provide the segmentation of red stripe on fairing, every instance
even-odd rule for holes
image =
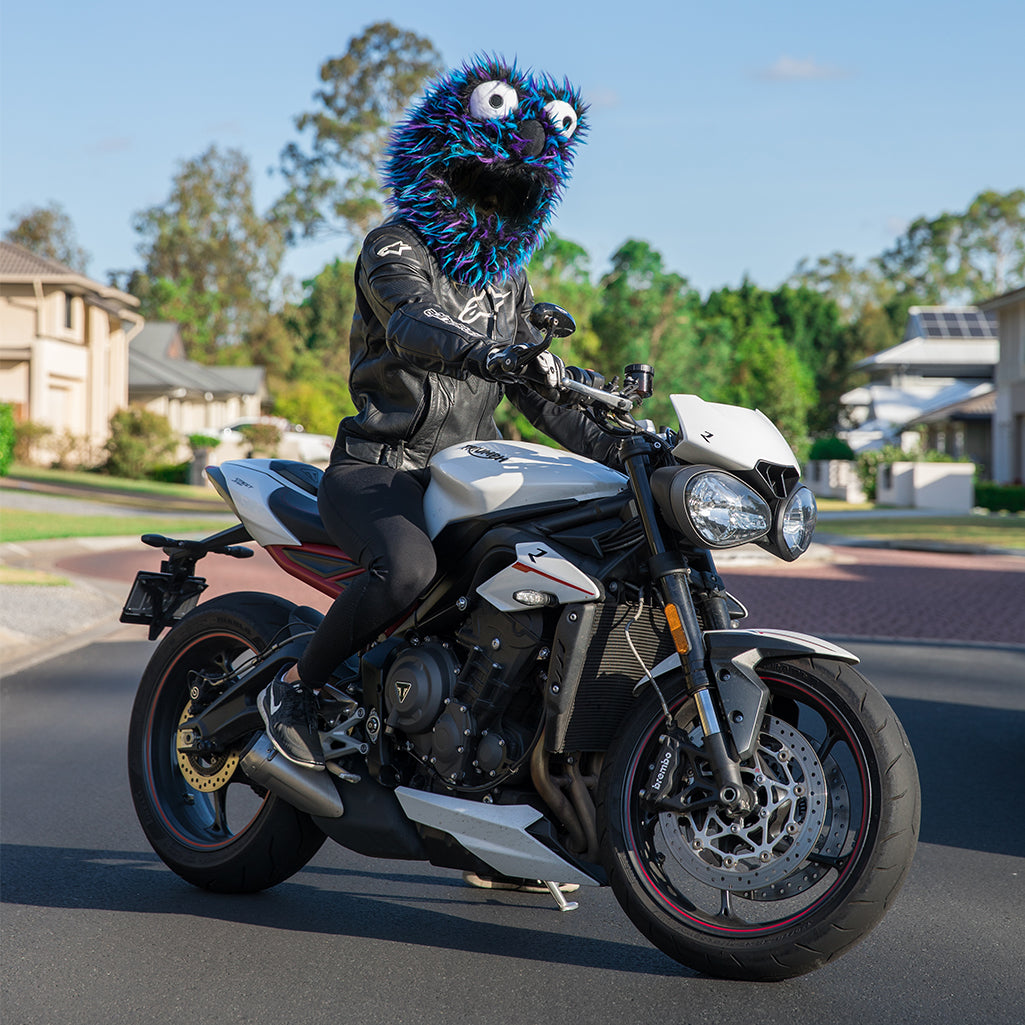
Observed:
[[[678,914],[703,929],[723,934],[743,937],[773,932],[788,926],[812,913],[836,891],[855,862],[866,830],[870,788],[864,772],[861,759],[856,759],[863,792],[861,819],[855,844],[844,868],[833,885],[812,905],[789,918],[762,926],[743,929],[732,929],[718,925],[681,908],[666,896],[634,854],[639,845],[635,836],[631,817],[627,814],[626,819],[631,855],[631,861],[643,876],[648,885],[659,900]],[[822,709],[821,698],[790,680],[782,680],[787,686],[808,696],[821,713]],[[845,724],[834,718],[854,753],[860,749]],[[663,725],[660,721],[655,723],[639,748],[643,751],[653,735]],[[624,794],[628,795],[632,792],[636,771],[636,767],[627,782]]]
[[[534,573],[546,579],[579,591],[589,596],[593,596],[597,593],[595,589],[586,589],[572,583],[561,578],[543,572],[535,567],[517,562],[513,564],[513,568],[525,573]]]
[[[338,572],[322,575],[293,561],[291,552],[304,552],[313,555],[348,561],[351,565],[354,561],[338,548],[321,545],[286,546],[268,545],[265,549],[276,563],[287,573],[333,598],[337,597],[344,588],[344,583],[366,571],[356,564],[350,569],[343,569]]]

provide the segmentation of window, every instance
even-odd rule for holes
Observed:
[[[67,293],[63,293],[63,327],[68,330],[72,329],[74,325],[73,318],[73,297]]]

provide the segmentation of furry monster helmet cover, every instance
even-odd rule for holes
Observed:
[[[418,230],[450,279],[474,287],[503,279],[526,262],[542,240],[569,177],[574,151],[586,132],[585,107],[576,88],[545,75],[532,75],[493,57],[479,57],[432,85],[421,102],[393,128],[384,168],[384,184],[392,191],[388,201],[395,214]]]

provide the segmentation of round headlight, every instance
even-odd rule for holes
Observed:
[[[795,490],[783,506],[780,519],[779,537],[789,558],[795,559],[806,551],[810,545],[817,521],[817,504],[813,493],[804,485]]]
[[[768,504],[757,492],[732,475],[719,471],[706,471],[695,474],[687,483],[685,494],[686,511],[691,524],[702,541],[710,547],[729,547],[754,541],[764,536],[771,526],[771,514]]]

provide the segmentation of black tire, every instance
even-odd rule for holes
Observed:
[[[905,732],[888,703],[862,675],[848,665],[815,658],[764,663],[757,670],[772,694],[756,752],[741,773],[758,794],[760,810],[736,824],[706,808],[683,815],[656,811],[638,795],[648,781],[666,722],[661,704],[649,686],[610,750],[599,785],[598,820],[602,860],[619,903],[642,933],[669,957],[701,973],[727,978],[770,981],[801,975],[837,957],[867,935],[891,905],[908,872],[917,842],[920,808],[917,768]],[[693,704],[678,685],[662,689],[676,722],[696,745],[701,737]],[[690,784],[684,772],[677,778],[693,802],[706,791],[701,759],[695,759]]]
[[[193,610],[159,644],[143,674],[132,711],[129,734],[128,761],[131,794],[141,826],[157,854],[175,873],[196,886],[221,892],[254,892],[273,886],[299,871],[318,850],[326,838],[309,817],[263,789],[253,787],[240,769],[230,762],[250,739],[240,740],[239,749],[212,763],[197,763],[198,774],[187,764],[188,777],[178,762],[176,739],[178,724],[189,702],[189,675],[195,671],[220,673],[270,644],[287,624],[292,604],[276,597],[255,592],[241,592],[212,599]],[[204,787],[216,784],[214,791],[196,789],[189,777]],[[211,774],[210,784],[201,777],[205,772]]]

